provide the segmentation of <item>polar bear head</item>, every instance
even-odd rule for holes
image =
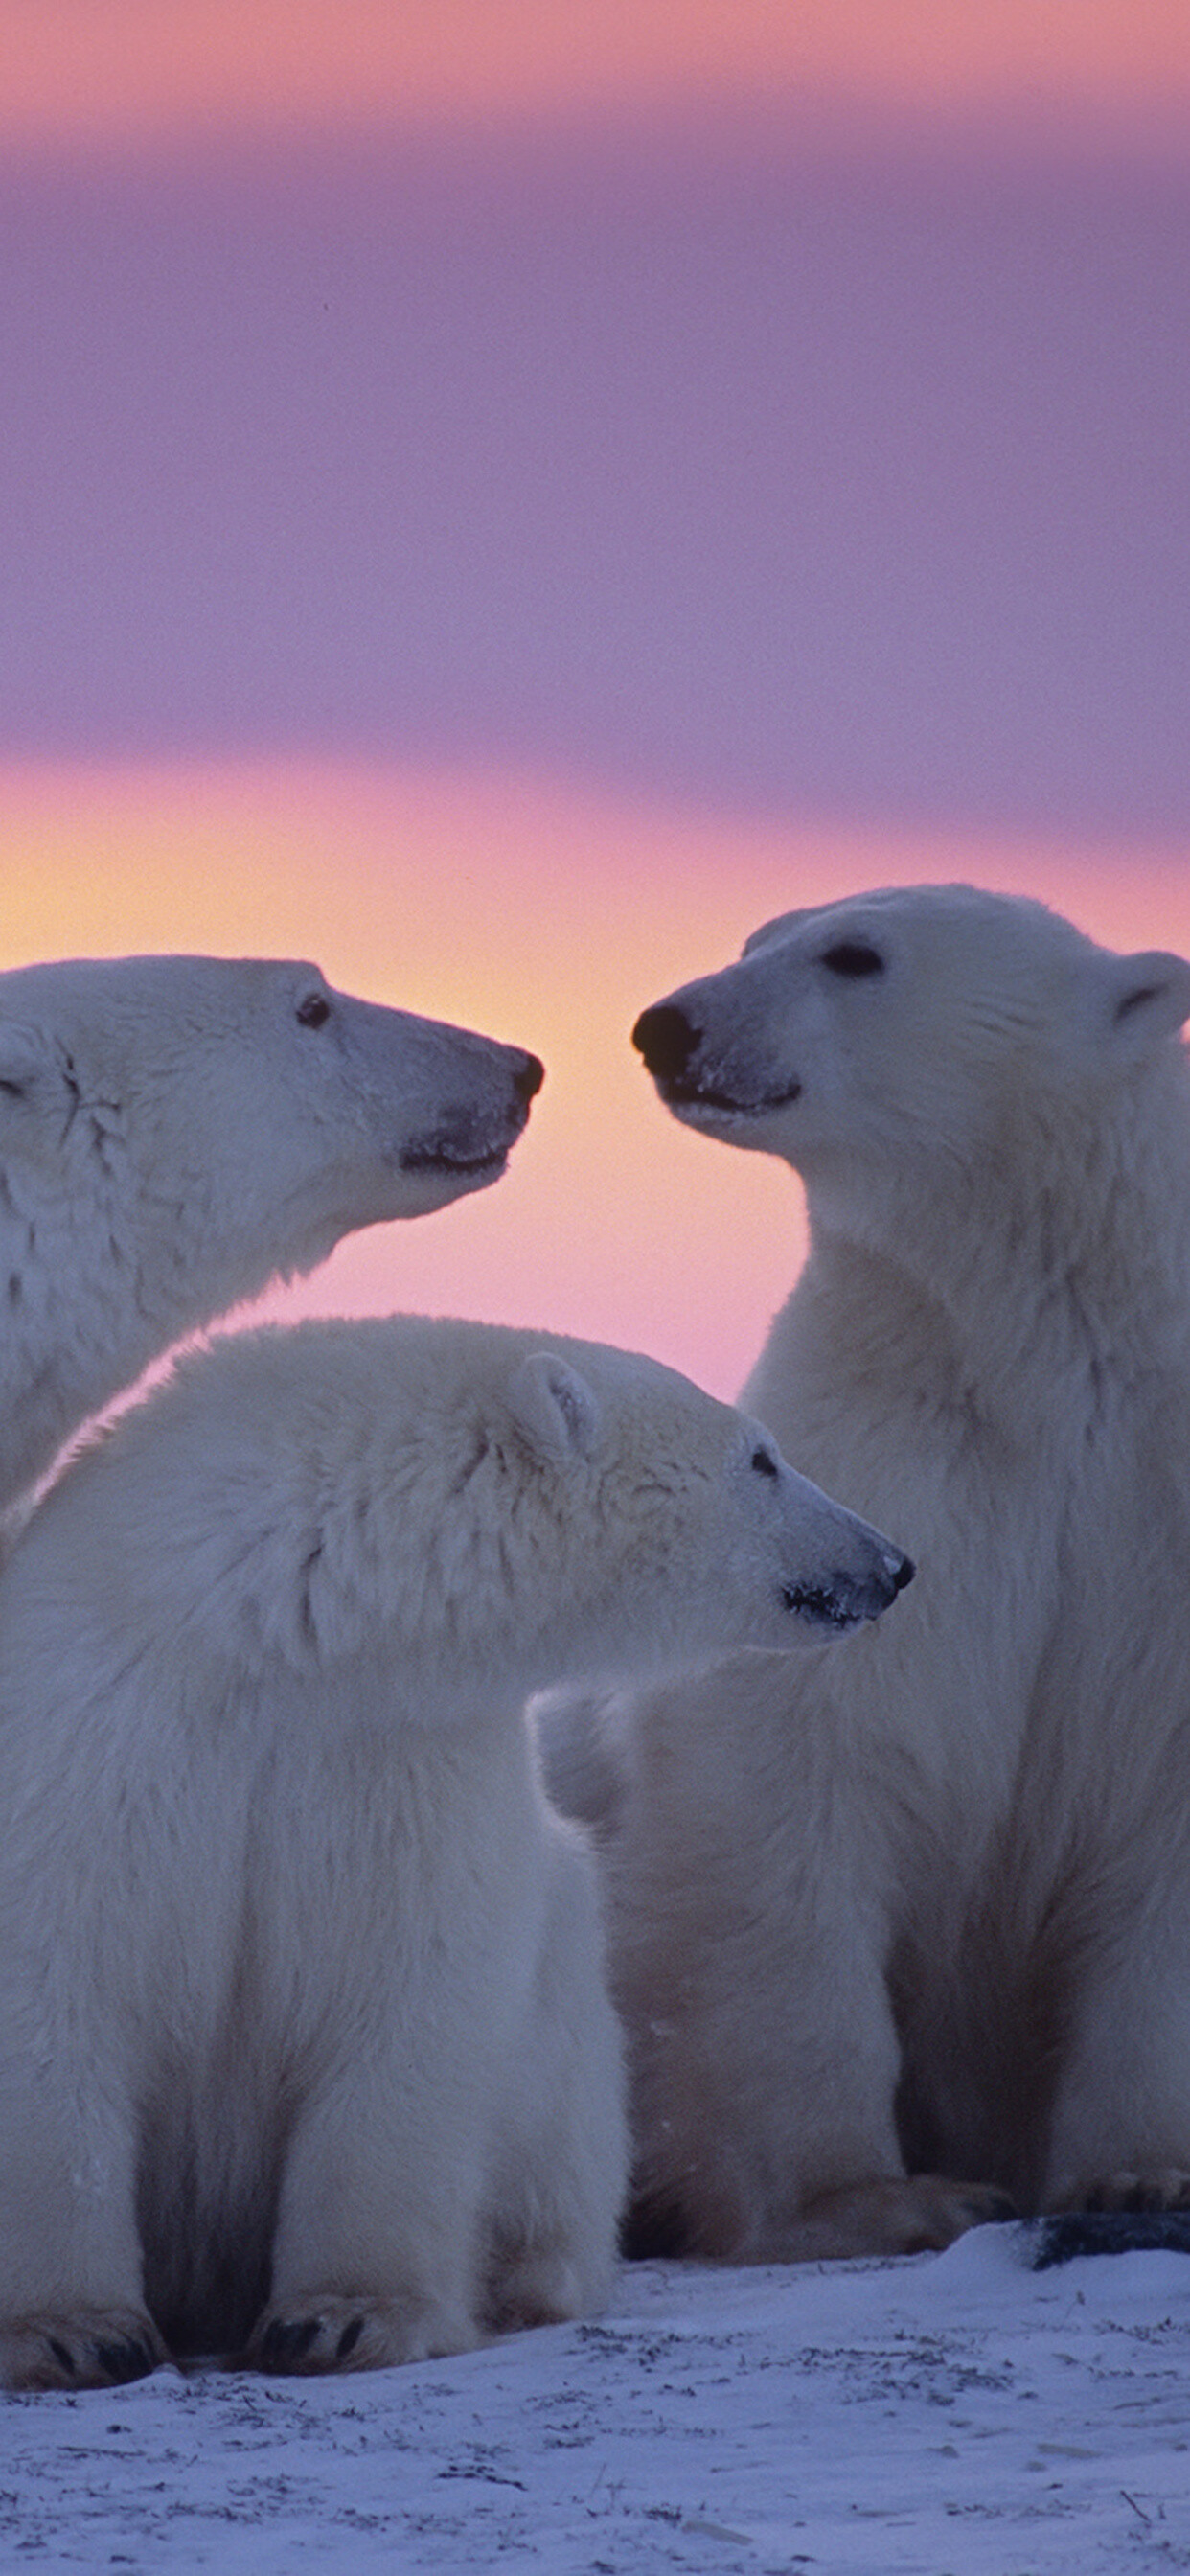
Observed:
[[[0,1348],[0,1506],[46,1465],[59,1441],[178,1338],[280,1277],[310,1270],[350,1230],[435,1209],[498,1178],[543,1076],[538,1059],[512,1046],[335,992],[310,964],[168,956],[42,964],[0,975],[0,1277],[6,1282],[5,1333]]]
[[[917,1162],[957,1173],[1074,1115],[1098,1116],[1110,1091],[1171,1042],[1190,1012],[1190,962],[1164,951],[1115,956],[1036,901],[954,885],[894,888],[783,916],[754,933],[738,962],[679,989],[640,1015],[632,1036],[666,1103],[679,1119],[734,1144],[783,1156],[814,1186],[836,1184],[844,1170],[868,1190]]]
[[[334,992],[316,967],[304,963],[163,956],[45,964],[0,974],[0,1158],[29,1188],[70,1187],[71,1152],[91,1156],[95,1193],[147,1207],[151,1222],[194,1206],[242,1236],[247,1227],[269,1233],[264,1269],[312,1267],[342,1234],[361,1225],[422,1213],[498,1177],[543,1077],[536,1058],[481,1036]]]
[[[713,1653],[750,1646],[778,1650],[837,1637],[882,1614],[913,1576],[913,1565],[897,1546],[789,1467],[766,1428],[654,1361],[593,1345],[528,1351],[511,1372],[504,1398],[510,1425],[565,1562],[567,1661],[552,1664],[548,1678],[586,1679],[680,1668]],[[591,1622],[592,1647],[585,1656],[581,1643],[583,1617]]]

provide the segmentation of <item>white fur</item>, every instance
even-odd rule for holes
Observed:
[[[903,1537],[921,1571],[901,1613],[835,1660],[733,1666],[609,1712],[585,1773],[570,1747],[572,1794],[606,1804],[616,1986],[631,2028],[640,2150],[638,2239],[756,2260],[939,2244],[1008,2192],[1022,2209],[1177,2200],[1190,2190],[1190,1084],[1178,1029],[1190,1010],[1190,964],[1162,953],[1115,957],[1034,903],[957,887],[890,890],[770,924],[730,968],[674,994],[636,1033],[676,1114],[729,1142],[784,1157],[804,1178],[812,1238],[809,1260],[745,1393],[799,1464]]]
[[[266,2367],[353,2368],[462,2348],[493,2328],[579,2314],[606,2294],[626,2165],[618,2033],[605,1991],[592,1871],[583,1838],[552,1815],[540,1790],[521,1703],[551,1678],[675,1670],[701,1654],[794,1644],[877,1616],[906,1574],[899,1551],[784,1466],[759,1428],[651,1361],[484,1327],[396,1318],[220,1340],[74,1462],[40,1506],[0,1581],[0,1796],[11,1819],[0,1874],[0,2376],[15,2386],[81,2386],[134,2376],[163,2351],[247,2347]]]
[[[391,1218],[414,1216],[495,1179],[526,1117],[536,1060],[481,1037],[334,993],[311,965],[178,957],[48,963],[0,976],[0,1511],[34,1481],[69,1434],[181,1336],[262,1289],[271,1277],[311,1270],[347,1231]]]

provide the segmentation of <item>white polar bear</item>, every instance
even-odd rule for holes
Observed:
[[[0,1513],[35,1481],[67,1436],[184,1334],[260,1291],[273,1276],[309,1271],[352,1229],[432,1210],[497,1178],[543,1077],[539,1060],[513,1047],[334,992],[312,965],[170,956],[41,964],[0,976]]]
[[[166,2352],[229,2348],[277,2370],[352,2369],[464,2348],[494,2328],[576,2315],[606,2293],[626,2170],[618,2031],[606,1996],[589,1855],[541,1795],[521,1703],[553,1675],[677,1669],[692,1655],[818,1639],[879,1615],[913,1571],[900,1551],[783,1465],[766,1433],[656,1363],[504,1329],[403,1318],[268,1330],[217,1342],[77,1459],[41,1504],[0,1581],[0,1799],[11,1818],[0,1874],[0,2383],[74,2388],[136,2377]]]
[[[806,1186],[811,1254],[743,1397],[805,1470],[902,1535],[922,1570],[902,1613],[837,1658],[792,1667],[754,1659],[606,1712],[602,1754],[621,1763],[608,1864],[615,1983],[629,2026],[640,2146],[633,2244],[752,2260],[863,2253],[942,2243],[1006,2192],[1022,2210],[1182,2203],[1190,2189],[1190,1074],[1177,1032],[1190,1011],[1190,964],[1175,956],[1108,954],[1039,905],[957,886],[887,890],[772,922],[733,964],[646,1010],[633,1033],[666,1103],[687,1125],[790,1162]]]

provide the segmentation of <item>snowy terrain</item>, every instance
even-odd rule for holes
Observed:
[[[649,2264],[624,2271],[611,2313],[580,2328],[544,2330],[453,2361],[312,2382],[168,2371],[117,2393],[0,2399],[0,2567],[56,2571],[218,2571],[218,2576],[372,2576],[372,2571],[534,2569],[572,2576],[652,2576],[652,2571],[839,2569],[885,2576],[1106,2576],[1106,2571],[1190,2569],[1190,2260],[1178,2253],[1127,2253],[1032,2274],[1022,2230],[979,2229],[939,2258],[750,2272]]]

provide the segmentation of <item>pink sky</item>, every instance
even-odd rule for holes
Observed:
[[[554,115],[598,107],[651,107],[681,99],[811,94],[844,100],[941,108],[1049,103],[1150,113],[1190,94],[1190,27],[1180,0],[961,0],[732,0],[393,0],[217,0],[187,0],[184,8],[163,8],[152,0],[1,0],[0,25],[4,66],[0,130],[23,139],[130,142],[243,128],[291,130],[299,122],[361,126],[403,120]]]
[[[727,961],[758,922],[798,903],[828,900],[866,884],[955,876],[1044,895],[1114,947],[1190,946],[1190,872],[1178,850],[1098,848],[781,827],[600,799],[496,774],[465,781],[398,768],[288,763],[180,768],[27,767],[0,772],[0,837],[12,858],[0,963],[76,948],[93,954],[162,948],[312,954],[340,986],[482,1027],[541,1052],[549,1078],[506,1178],[493,1190],[429,1220],[356,1238],[312,1281],[274,1301],[274,1313],[408,1310],[477,1313],[648,1349],[725,1395],[736,1393],[799,1260],[803,1241],[798,1185],[783,1167],[688,1134],[664,1114],[627,1040],[636,1012],[679,982]]]
[[[689,1137],[663,1116],[626,1043],[636,1010],[681,979],[727,959],[760,917],[868,883],[962,874],[1044,895],[1113,945],[1190,945],[1190,525],[1186,430],[1190,300],[1190,18],[1183,7],[1061,0],[805,0],[682,0],[440,0],[433,9],[359,0],[202,0],[165,13],[145,0],[0,0],[0,287],[7,319],[0,393],[0,958],[145,947],[314,954],[339,983],[517,1038],[545,1055],[550,1079],[507,1181],[478,1201],[345,1249],[301,1303],[472,1310],[643,1345],[731,1392],[791,1276],[800,1241],[796,1185],[780,1169]]]

